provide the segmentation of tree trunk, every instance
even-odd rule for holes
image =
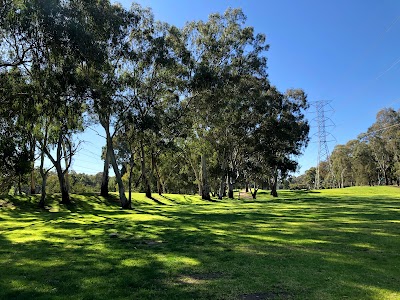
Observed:
[[[36,147],[36,139],[33,138],[31,141],[30,145],[30,149],[32,160],[32,165],[31,163],[32,170],[30,176],[30,194],[32,195],[36,194],[35,177],[34,175],[35,169],[34,163],[35,164],[34,159]],[[32,131],[33,131],[33,128],[32,129],[31,127]],[[33,127],[33,124],[32,126]]]
[[[245,190],[247,194],[249,191],[249,185],[247,181],[245,184]]]
[[[46,189],[47,178],[47,174],[41,172],[42,180],[41,196],[39,204],[40,209],[45,207]]]
[[[211,199],[210,195],[210,191],[209,187],[208,180],[206,165],[206,156],[207,155],[203,154],[201,156],[201,176],[202,188],[201,195],[203,200],[209,200]]]
[[[163,191],[163,184],[160,173],[158,167],[157,161],[153,151],[152,158],[153,156],[153,169],[155,170],[157,179],[157,191],[160,196],[162,195]]]
[[[275,169],[273,176],[272,181],[273,179],[271,186],[271,192],[270,194],[274,197],[278,197],[277,188],[277,177],[278,175],[276,170]]]
[[[101,188],[100,195],[104,197],[108,197],[109,195],[109,191],[108,187],[109,181],[109,169],[110,161],[108,151],[108,147],[106,147],[106,156],[105,156],[103,172],[102,177]]]
[[[221,179],[220,187],[218,195],[218,199],[221,200],[222,200],[225,189],[225,183],[226,185],[225,176],[224,174]]]
[[[387,172],[385,166],[383,166],[382,170],[384,179],[385,181],[385,185],[388,185],[388,179]]]
[[[202,187],[200,175],[198,171],[195,166],[196,163],[192,161],[190,155],[185,154],[185,157],[186,159],[189,163],[192,169],[196,179],[198,187],[198,193],[201,197],[202,193]]]
[[[258,187],[256,187],[256,182],[254,182],[254,192],[250,189],[251,194],[253,199],[256,199],[257,191],[258,191]]]
[[[161,196],[163,192],[161,186],[158,188],[158,194]]]
[[[152,194],[150,185],[148,184],[147,184],[145,193],[146,197],[151,199],[152,198]]]
[[[230,199],[234,199],[234,194],[233,189],[232,178],[229,174],[229,172],[227,176],[228,186],[228,196]]]
[[[271,195],[274,197],[278,197],[278,195],[276,187],[276,183],[274,183],[271,190]]]
[[[61,163],[62,162],[58,161],[56,167],[57,174],[59,182],[61,195],[62,197],[61,203],[64,204],[70,204],[71,202],[71,201],[67,185],[65,179],[63,171],[62,173]]]
[[[18,194],[21,195],[22,195],[22,190],[21,185],[22,177],[20,174],[18,177]]]
[[[112,166],[115,174],[116,181],[118,185],[119,196],[121,204],[121,207],[125,209],[129,207],[129,203],[127,199],[125,194],[125,190],[122,179],[121,174],[118,168],[113,147],[112,140],[109,130],[108,125],[107,127],[103,126],[105,128],[107,141],[107,153],[109,157]]]
[[[164,190],[163,185],[160,179],[158,179],[157,182],[157,186],[158,194],[161,196],[162,195]]]
[[[68,169],[70,161],[66,161],[66,168],[64,172],[63,172],[61,164],[62,158],[62,152],[63,136],[61,132],[59,134],[56,151],[56,158],[53,157],[47,147],[46,137],[42,147],[41,151],[43,151],[51,161],[56,170],[59,182],[60,187],[61,197],[62,198],[60,203],[65,204],[71,204],[70,194],[69,196],[68,186],[66,185],[65,176],[64,176]],[[43,163],[44,157],[42,152],[41,170],[43,168]],[[47,128],[46,132],[45,136],[47,136]],[[71,151],[69,155],[72,155]]]
[[[115,174],[116,181],[118,185],[119,199],[120,197],[121,207],[124,208],[129,208],[128,204],[129,204],[125,194],[125,190],[122,179],[120,171],[119,171],[115,156],[114,151],[112,146],[110,146],[108,151],[110,151],[109,156],[110,156],[110,160]]]
[[[151,199],[152,197],[151,193],[151,189],[150,185],[146,172],[145,159],[145,155],[143,141],[140,141],[141,153],[141,161],[142,177],[143,183],[145,190],[145,196]]]
[[[36,188],[35,181],[34,172],[34,168],[33,168],[30,175],[30,194],[32,195],[36,194]]]
[[[129,184],[128,188],[129,192],[128,205],[129,208],[132,208],[132,184],[133,168],[133,164],[130,164],[129,177]]]
[[[62,179],[62,183],[61,190],[62,199],[61,203],[64,204],[71,204],[71,201],[67,185],[66,184],[65,179]],[[60,183],[61,185],[61,182]]]
[[[162,195],[162,191],[160,181],[158,175],[157,178],[157,191],[160,196]]]
[[[344,173],[346,169],[343,169],[341,173],[341,188],[344,188]]]
[[[46,146],[47,142],[47,135],[48,131],[46,126],[46,128],[42,146],[40,150],[41,152],[41,157],[40,155],[41,161],[39,171],[42,179],[41,198],[39,203],[39,207],[42,208],[46,207],[45,206],[46,190],[47,177],[48,171],[44,171],[44,160],[45,156],[44,147]]]
[[[67,168],[68,166],[68,162],[66,146],[64,140],[62,143],[62,146],[64,154],[65,167]],[[70,189],[69,178],[69,174],[67,169],[64,174],[64,178],[66,187],[69,192]]]

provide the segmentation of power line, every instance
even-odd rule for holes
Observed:
[[[81,152],[79,152],[79,155],[81,155],[85,156],[89,158],[93,158],[93,155],[89,155],[85,153]]]
[[[369,136],[378,132],[382,131],[395,127],[400,126],[400,123],[395,123],[397,124],[394,124],[384,127],[368,133],[363,133],[362,136],[363,137]]]
[[[385,32],[389,32],[394,25],[400,20],[400,14],[398,17],[397,15],[397,19],[396,17],[393,22],[389,25]]]
[[[378,38],[375,38],[374,42],[370,44],[371,46],[366,48],[364,51],[360,52],[356,59],[354,59],[352,64],[346,69],[340,77],[351,75],[362,63],[369,56],[381,45],[383,40],[387,37],[388,33],[397,23],[400,19],[400,15],[392,20],[390,24],[386,29],[382,31]],[[400,58],[394,62],[388,69],[376,77],[375,80],[379,79],[382,76],[400,62]],[[354,92],[360,88],[353,87],[352,91],[346,94],[350,95],[355,93]],[[371,78],[364,84],[361,86],[363,87],[375,79]]]
[[[97,135],[105,139],[106,139],[106,137],[102,135],[96,130],[89,126],[87,126],[87,129],[89,129],[94,132],[97,134],[95,135]]]
[[[81,158],[74,157],[73,161],[74,160],[75,161],[82,162],[90,164],[95,164],[95,162],[81,159]]]
[[[83,166],[77,165],[74,164],[72,167],[72,169],[76,168],[76,167],[89,170],[99,172],[103,172],[100,170],[91,168]]]
[[[80,155],[83,155],[90,158],[93,158],[93,155],[94,155],[96,159],[101,159],[101,156],[100,155],[87,150],[84,150],[88,153],[91,153],[92,155],[90,155],[80,151],[79,152]]]
[[[87,153],[89,153],[97,157],[101,157],[101,153],[96,153],[92,151],[87,149],[88,148],[81,148],[76,152],[82,153],[80,154],[84,154],[80,151],[83,151]],[[94,146],[93,149],[99,150],[99,147],[98,146]],[[86,143],[85,140],[84,142]]]
[[[377,77],[375,78],[378,79],[381,77],[393,68],[399,63],[400,63],[400,56],[390,67],[383,72]]]

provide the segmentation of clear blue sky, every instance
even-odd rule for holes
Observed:
[[[223,12],[229,7],[241,7],[247,16],[247,25],[255,28],[256,32],[266,33],[270,49],[268,53],[268,70],[270,82],[283,91],[289,88],[303,88],[308,95],[309,101],[330,100],[334,112],[328,114],[337,126],[327,128],[337,140],[328,144],[331,152],[336,143],[342,144],[362,133],[374,122],[376,113],[384,107],[400,108],[400,0],[358,0],[346,1],[342,0],[328,1],[306,0],[299,1],[279,0],[272,1],[260,0],[217,0],[140,0],[140,4],[153,9],[156,19],[181,27],[188,21],[206,19],[211,12]],[[80,138],[87,141],[75,159],[73,169],[78,172],[95,173],[102,171],[102,162],[99,157],[105,141],[89,129]],[[315,123],[312,119],[316,117],[311,108],[307,116],[312,126],[310,143],[303,156],[299,158],[302,173],[317,163],[317,138],[311,135],[316,133]],[[126,7],[130,7],[131,1],[118,1]]]

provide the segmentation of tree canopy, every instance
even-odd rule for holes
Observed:
[[[277,196],[277,182],[297,168],[296,158],[308,143],[309,124],[303,113],[308,107],[306,94],[300,88],[281,92],[268,80],[266,55],[269,47],[265,35],[246,25],[246,17],[241,9],[227,9],[224,14],[214,13],[206,21],[191,21],[181,28],[155,20],[151,10],[134,3],[129,10],[108,1],[57,0],[47,1],[6,1],[0,11],[0,104],[0,130],[2,137],[0,144],[0,186],[5,193],[15,184],[30,184],[32,194],[36,189],[33,180],[40,174],[42,200],[40,205],[44,207],[47,179],[57,174],[63,204],[70,202],[69,194],[78,177],[69,171],[79,144],[75,137],[90,124],[99,124],[105,131],[105,144],[103,149],[104,171],[96,177],[96,187],[101,176],[101,194],[107,196],[110,185],[117,185],[122,208],[131,208],[131,198],[125,196],[125,191],[141,190],[150,198],[153,192],[199,193],[205,199],[210,199],[210,194],[233,197],[233,186],[252,186],[254,198],[259,187],[266,185],[272,189],[271,195]],[[115,174],[115,181],[110,183],[108,173],[111,165]],[[374,147],[382,147],[377,137],[370,141]],[[43,162],[47,157],[53,166],[46,169]],[[391,152],[397,145],[393,143],[384,148]],[[394,172],[394,168],[382,167],[385,172]]]

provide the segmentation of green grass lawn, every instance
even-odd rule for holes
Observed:
[[[113,199],[106,200],[96,195],[73,195],[74,205],[67,207],[57,205],[57,196],[52,197],[48,210],[42,212],[36,208],[38,197],[0,197],[0,299],[307,299],[400,299],[400,189],[395,187],[360,187],[335,190],[304,192],[280,191],[280,198],[273,199],[265,191],[260,193],[257,200],[246,198],[213,202],[202,202],[197,196],[167,195],[150,200],[139,194],[134,194],[134,211],[123,211]]]

